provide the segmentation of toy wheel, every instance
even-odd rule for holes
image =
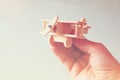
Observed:
[[[64,46],[68,48],[72,46],[72,38],[66,38],[65,43],[64,41]]]

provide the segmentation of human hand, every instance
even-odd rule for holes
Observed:
[[[52,41],[50,41],[51,47],[51,48],[54,53],[60,60],[65,66],[71,74],[74,79],[75,80],[119,80],[120,78],[120,64],[111,54],[101,43],[93,42],[86,39],[73,39],[73,43],[72,47],[68,48],[65,48],[63,44]]]

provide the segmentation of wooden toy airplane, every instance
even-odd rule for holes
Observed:
[[[85,38],[84,35],[85,34],[89,33],[88,32],[88,29],[91,27],[87,26],[86,20],[85,18],[81,18],[81,20],[79,21],[63,21],[58,19],[60,18],[56,17],[54,19],[50,20],[43,20],[43,30],[42,32],[45,36],[46,35],[50,34],[51,38],[50,36],[50,41],[52,41],[64,43],[64,46],[68,48],[72,46],[72,38],[83,38],[81,39]]]

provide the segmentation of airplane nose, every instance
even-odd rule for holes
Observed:
[[[47,26],[50,28],[53,26],[49,25]]]

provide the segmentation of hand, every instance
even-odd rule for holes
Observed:
[[[73,43],[72,47],[68,48],[65,48],[63,44],[61,43],[59,43],[51,41],[50,40],[51,48],[54,53],[66,67],[71,74],[74,79],[75,80],[116,80],[120,79],[120,64],[111,54],[101,43],[93,42],[86,39],[73,39]]]

